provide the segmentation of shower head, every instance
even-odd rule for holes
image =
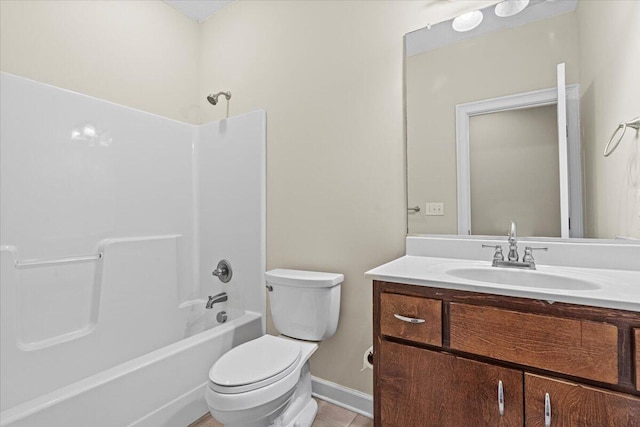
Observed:
[[[207,100],[213,105],[216,105],[218,102],[218,97],[223,94],[228,101],[231,97],[231,93],[228,91],[226,92],[219,92],[215,94],[211,94],[207,96]]]

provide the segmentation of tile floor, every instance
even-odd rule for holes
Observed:
[[[322,400],[316,399],[318,403],[318,413],[312,427],[373,427],[373,420]],[[207,414],[188,427],[222,427],[222,425]]]

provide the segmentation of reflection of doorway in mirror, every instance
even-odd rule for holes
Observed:
[[[471,221],[471,233],[475,235],[505,235],[505,227],[512,219],[517,221],[519,234],[529,236],[559,237],[561,233],[557,123],[557,105],[552,105],[497,112],[469,117],[469,141]]]

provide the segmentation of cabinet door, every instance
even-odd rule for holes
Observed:
[[[502,368],[457,357],[449,354],[402,345],[382,340],[377,361],[379,374],[376,380],[377,396],[379,400],[375,419],[377,426],[392,427],[440,427],[523,426],[523,371]],[[504,408],[501,416],[498,392],[500,381],[502,384]]]
[[[525,378],[525,411],[526,427],[544,426],[559,427],[635,427],[640,426],[640,398],[632,396],[589,387],[575,383],[557,380],[526,373]],[[548,393],[549,404],[545,418],[545,397]]]

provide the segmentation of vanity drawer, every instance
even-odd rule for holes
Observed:
[[[442,302],[437,300],[387,293],[381,293],[380,310],[380,329],[382,335],[400,338],[426,344],[440,346],[442,345]]]
[[[618,384],[618,328],[611,324],[519,312],[496,308],[454,303],[450,304],[450,330],[451,348],[497,359],[602,382],[614,384]]]

